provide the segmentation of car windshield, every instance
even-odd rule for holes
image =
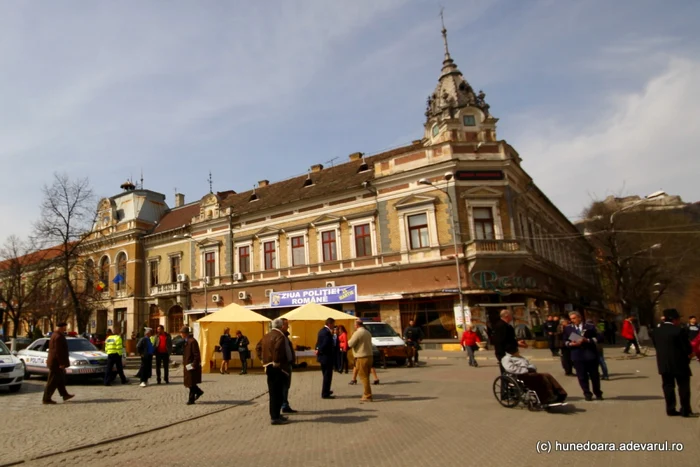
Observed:
[[[70,352],[94,351],[98,351],[98,349],[86,339],[67,339],[69,353]]]
[[[5,342],[0,341],[0,355],[10,355],[10,351],[9,350],[4,343]]]
[[[371,324],[367,323],[365,326],[373,337],[397,337],[398,335],[390,325],[383,323],[375,323]]]

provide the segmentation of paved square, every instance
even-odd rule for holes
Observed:
[[[700,419],[666,418],[660,381],[653,358],[608,360],[612,380],[602,382],[606,401],[584,402],[576,378],[564,377],[559,362],[547,357],[547,351],[532,350],[524,353],[533,359],[540,370],[553,373],[570,393],[570,405],[556,413],[501,408],[492,395],[492,383],[499,371],[491,353],[480,353],[480,368],[470,368],[459,353],[423,351],[426,364],[416,369],[390,367],[379,371],[381,385],[373,386],[376,402],[360,404],[361,386],[349,386],[349,375],[334,375],[335,400],[320,399],[321,374],[314,370],[295,373],[290,399],[299,414],[291,416],[292,422],[283,426],[271,426],[268,419],[266,385],[263,374],[235,375],[204,375],[204,397],[194,406],[185,406],[187,393],[177,369],[168,385],[140,388],[136,385],[104,387],[95,383],[75,386],[70,390],[78,396],[68,403],[51,406],[40,405],[44,381],[31,379],[19,394],[0,394],[5,435],[0,442],[0,465],[64,465],[97,463],[101,466],[120,465],[130,461],[156,462],[165,465],[256,465],[319,466],[328,464],[362,466],[449,465],[534,465],[684,466],[697,465],[700,454]],[[556,452],[537,454],[537,441],[617,443],[683,443],[683,452]],[[698,409],[698,380],[693,383],[694,408]],[[618,349],[609,349],[608,356],[618,355]]]

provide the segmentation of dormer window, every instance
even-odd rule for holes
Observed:
[[[369,170],[369,167],[365,160],[363,158],[362,162],[357,172],[359,173],[364,172]]]
[[[314,184],[313,180],[309,177],[304,182],[303,186],[306,187],[312,186]]]
[[[465,126],[476,126],[475,116],[473,115],[465,115],[463,118],[463,122]]]
[[[249,202],[253,202],[258,200],[259,199],[256,193],[253,193],[250,198],[249,201]]]
[[[432,128],[432,135],[433,137],[437,136],[439,132],[439,128],[437,124],[435,124]]]

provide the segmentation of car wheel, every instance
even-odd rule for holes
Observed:
[[[9,386],[9,392],[14,393],[18,393],[21,388],[21,384],[16,384],[18,385],[13,385]]]
[[[24,371],[24,379],[26,380],[30,379],[31,375],[28,371],[27,368],[26,363],[22,360],[21,360]]]

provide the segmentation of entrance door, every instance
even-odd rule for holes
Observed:
[[[150,305],[149,312],[149,317],[148,326],[152,328],[155,332],[160,323],[160,314],[159,309],[157,305]]]
[[[95,332],[99,335],[105,335],[107,328],[107,312],[106,308],[101,310],[97,310],[96,315],[96,328]]]

